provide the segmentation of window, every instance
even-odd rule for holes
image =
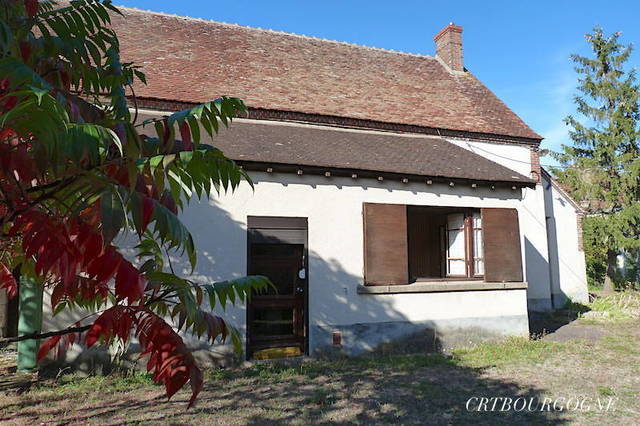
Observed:
[[[397,285],[408,284],[417,280],[465,280],[476,279],[488,282],[521,282],[523,277],[518,215],[516,209],[494,208],[475,209],[455,207],[411,206],[392,204],[364,203],[363,213],[364,223],[364,280],[366,285]]]
[[[443,279],[448,278],[480,278],[484,275],[481,217],[480,210],[432,207],[407,206],[408,217],[407,236],[409,242],[408,253],[410,273],[412,280],[427,278]]]

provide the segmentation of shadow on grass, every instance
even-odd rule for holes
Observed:
[[[248,368],[212,371],[208,375],[205,387],[195,408],[186,411],[186,393],[182,393],[172,402],[164,402],[161,388],[152,387],[148,378],[128,381],[134,388],[129,390],[121,383],[114,385],[114,379],[101,382],[95,378],[82,379],[56,388],[47,388],[48,393],[38,396],[38,390],[30,397],[36,404],[10,406],[0,403],[0,413],[14,413],[0,417],[0,421],[25,422],[48,419],[86,423],[154,422],[188,424],[234,423],[255,425],[280,423],[309,424],[399,423],[411,424],[562,424],[568,422],[563,412],[540,410],[546,392],[542,389],[522,386],[514,382],[489,378],[484,373],[484,368],[474,368],[462,365],[460,359],[439,354],[414,354],[410,355],[375,355],[329,361],[300,361],[296,363],[258,363]],[[477,411],[479,399],[473,400],[466,409],[469,398],[489,398],[493,397],[533,400],[532,411],[501,410],[503,401],[499,400],[492,411]],[[492,409],[492,401],[486,408]]]
[[[533,399],[533,408],[544,401],[544,390],[531,387],[524,388],[516,383],[488,378],[483,373],[483,368],[462,367],[458,359],[437,354],[414,355],[369,356],[331,362],[303,364],[296,367],[273,364],[257,365],[241,374],[257,376],[261,384],[253,392],[233,391],[222,400],[215,401],[206,395],[197,411],[204,415],[213,415],[220,411],[234,411],[242,407],[259,407],[260,411],[245,418],[247,424],[294,423],[328,423],[335,424],[350,423],[457,424],[510,424],[514,423],[565,424],[564,413],[535,410],[518,412],[506,409],[502,411],[502,399],[492,411],[477,410],[479,398],[501,397]],[[232,383],[234,378],[228,377],[221,383]]]
[[[563,308],[550,312],[529,312],[529,325],[530,333],[533,338],[537,338],[556,331],[560,328],[571,323],[581,317],[584,313],[588,312],[592,309],[584,304],[576,302],[567,302]]]

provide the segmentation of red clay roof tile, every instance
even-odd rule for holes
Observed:
[[[136,86],[136,96],[186,102],[205,102],[222,94],[243,98],[249,107],[343,117],[533,139],[542,139],[489,90],[470,73],[451,73],[434,57],[385,50],[291,34],[125,8],[121,8],[125,17],[113,17],[113,25],[120,38],[123,60],[137,62],[148,76],[149,86]]]

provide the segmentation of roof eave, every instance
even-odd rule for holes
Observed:
[[[353,168],[346,168],[331,166],[323,166],[255,161],[245,160],[233,160],[247,171],[252,171],[267,172],[270,168],[272,173],[298,174],[298,170],[302,170],[304,174],[324,176],[327,171],[333,177],[351,177],[355,174],[359,178],[366,178],[377,179],[381,177],[385,180],[396,180],[400,182],[407,178],[408,182],[425,182],[449,184],[453,182],[454,184],[458,183],[508,187],[527,188],[535,188],[536,183],[533,179],[525,181],[493,180],[488,179],[422,174],[416,174],[365,169]]]
[[[243,118],[265,120],[319,124],[344,128],[367,129],[405,133],[411,133],[432,135],[444,137],[460,138],[484,141],[490,141],[538,146],[543,138],[533,138],[514,135],[479,132],[475,132],[467,130],[427,127],[402,123],[386,122],[352,117],[336,116],[303,112],[291,110],[275,110],[248,106],[248,114]],[[174,112],[193,107],[199,103],[161,98],[145,97],[137,97],[129,96],[130,106],[165,112]]]

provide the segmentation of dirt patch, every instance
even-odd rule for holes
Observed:
[[[588,342],[595,343],[607,335],[606,329],[600,326],[589,325],[576,322],[562,326],[553,332],[544,336],[543,339],[550,341],[561,343],[565,343],[574,340],[584,340]]]

